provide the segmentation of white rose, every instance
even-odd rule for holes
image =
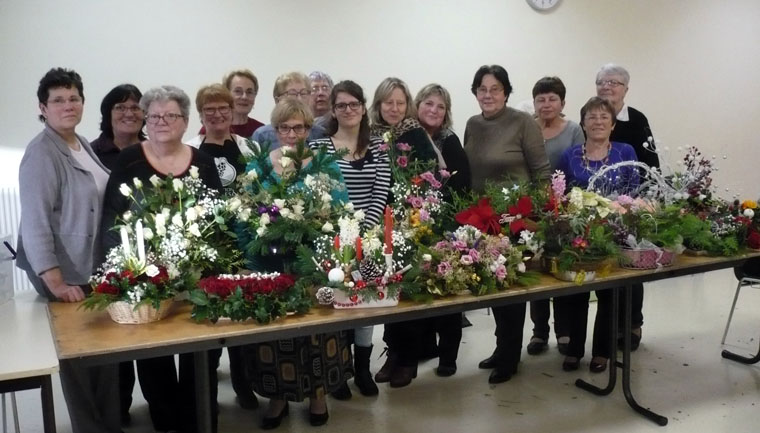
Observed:
[[[161,213],[157,213],[159,214],[155,214],[154,219],[157,227],[165,225],[166,219],[165,215]]]
[[[178,213],[174,215],[171,220],[172,224],[173,224],[178,227],[182,227],[183,225],[183,223],[181,215]]]
[[[256,231],[257,235],[259,236],[263,236],[266,232],[266,227],[259,227]]]
[[[143,184],[141,180],[139,178],[135,177],[133,179],[133,183],[135,187],[135,188],[140,189],[142,188]]]
[[[237,197],[232,197],[227,203],[227,207],[229,211],[234,212],[242,205],[242,201]]]
[[[258,178],[258,174],[256,170],[250,170],[250,171],[246,173],[246,178],[251,181],[255,180]]]
[[[200,233],[198,224],[197,223],[193,223],[188,227],[188,231],[194,236],[197,237],[201,237],[201,233]]]
[[[151,264],[147,266],[145,270],[145,274],[149,277],[153,277],[159,274],[159,270],[157,266]]]
[[[754,216],[754,212],[753,210],[748,208],[743,211],[743,215],[748,218],[752,219]]]
[[[333,232],[334,228],[332,224],[328,221],[322,226],[321,230],[325,233],[329,233]]]
[[[191,222],[197,220],[198,216],[196,209],[193,207],[191,207],[187,209],[185,213],[185,217],[188,222]]]
[[[193,179],[197,179],[199,176],[199,171],[198,167],[194,166],[191,166],[189,171],[190,175]]]
[[[125,184],[121,184],[119,188],[120,193],[124,196],[127,197],[131,196],[132,195],[132,191],[130,187],[129,186]]]
[[[350,212],[352,212],[354,211],[354,207],[353,203],[349,202],[345,204],[344,205],[344,209]]]
[[[238,219],[239,219],[244,222],[248,221],[250,217],[251,213],[251,209],[250,208],[246,208],[237,213]]]
[[[154,236],[153,232],[149,227],[145,227],[143,231],[143,235],[144,239],[149,240],[151,240]]]
[[[316,181],[315,182],[315,178],[311,175],[309,174],[305,177],[304,182],[304,184],[309,187],[312,187]]]
[[[321,198],[322,202],[326,203],[330,203],[332,200],[332,196],[328,193],[322,193]]]
[[[359,221],[363,221],[365,217],[365,215],[364,211],[360,209],[361,210],[357,210],[354,214],[354,218],[358,220]]]
[[[279,212],[282,217],[288,218],[292,216],[292,212],[290,209],[286,208],[281,208]]]
[[[172,180],[172,185],[175,192],[179,192],[183,190],[184,189],[184,185],[182,181],[183,180],[177,179],[176,178]]]
[[[259,222],[260,226],[264,226],[268,225],[271,221],[270,217],[268,213],[265,213],[261,215]]]
[[[158,226],[157,224],[156,229],[156,233],[158,236],[162,236],[166,235],[166,229],[164,225]]]
[[[422,259],[424,260],[422,261],[428,262],[432,261],[432,256],[429,254],[423,254]]]
[[[154,174],[149,179],[150,183],[155,187],[159,186],[161,180],[158,176]]]
[[[284,208],[286,205],[286,201],[283,199],[275,199],[273,202],[275,206],[276,206],[279,208]]]
[[[282,167],[282,168],[286,168],[290,166],[293,162],[294,161],[290,158],[286,156],[282,156],[279,161]]]
[[[390,131],[385,131],[387,132],[383,133],[382,138],[385,143],[390,143],[393,137]]]
[[[133,215],[131,211],[126,211],[122,216],[122,218],[125,222],[129,222],[132,218]]]

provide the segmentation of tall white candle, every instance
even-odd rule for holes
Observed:
[[[135,227],[136,237],[137,252],[139,261],[144,264],[145,262],[145,257],[144,234],[142,220],[138,220]]]
[[[131,250],[126,226],[122,226],[120,230],[121,239],[124,255],[125,257],[129,257],[131,254]]]

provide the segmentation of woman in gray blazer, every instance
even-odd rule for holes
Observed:
[[[76,133],[76,127],[81,121],[84,99],[81,77],[75,71],[54,67],[42,78],[37,91],[41,116],[46,128],[28,144],[19,169],[19,184],[21,207],[21,223],[19,229],[17,266],[25,270],[37,292],[51,301],[76,302],[83,300],[89,288],[88,281],[94,269],[101,261],[99,234],[103,197],[109,173],[92,151],[87,140]],[[83,368],[76,361],[62,360],[60,364],[60,377],[74,433],[119,432],[118,378],[116,365]]]

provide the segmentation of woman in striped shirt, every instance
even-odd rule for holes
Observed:
[[[308,145],[312,148],[326,147],[330,153],[343,150],[348,152],[337,161],[342,173],[350,200],[356,208],[364,211],[365,217],[363,224],[364,228],[371,228],[379,223],[388,199],[391,181],[391,176],[388,156],[386,152],[380,150],[381,140],[377,138],[370,138],[369,118],[367,113],[366,102],[362,88],[353,81],[347,80],[334,85],[330,97],[330,102],[332,118],[327,123],[326,138],[311,141]],[[355,383],[363,395],[369,396],[378,394],[378,389],[369,370],[369,360],[372,349],[373,326],[355,329],[354,349],[355,353]],[[349,399],[351,395],[350,388],[345,384],[332,395],[339,399]]]

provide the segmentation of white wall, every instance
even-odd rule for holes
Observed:
[[[534,11],[522,0],[399,0],[371,1],[243,0],[85,1],[0,0],[0,82],[4,88],[0,112],[4,134],[0,138],[0,147],[23,147],[39,130],[35,92],[39,78],[52,66],[74,67],[84,78],[86,98],[85,117],[78,131],[89,137],[97,136],[100,99],[116,84],[129,81],[144,89],[169,82],[186,90],[192,97],[199,86],[217,80],[231,68],[250,67],[262,83],[253,117],[266,121],[273,105],[271,90],[275,76],[290,70],[325,70],[336,79],[353,78],[371,95],[379,81],[390,74],[404,78],[414,91],[434,80],[452,91],[455,128],[462,134],[466,119],[479,110],[469,88],[474,71],[482,64],[499,63],[508,69],[515,89],[510,105],[529,98],[533,83],[543,75],[559,75],[568,87],[566,113],[577,121],[579,107],[594,93],[594,74],[603,63],[616,62],[628,68],[632,76],[627,102],[647,114],[657,138],[675,154],[678,146],[697,145],[708,155],[716,154],[720,170],[715,176],[717,185],[748,197],[760,196],[760,173],[757,169],[758,139],[753,127],[760,121],[760,56],[756,55],[760,39],[760,3],[755,0],[564,0],[558,9],[545,15]],[[198,129],[198,118],[193,116],[190,131]],[[3,166],[14,163],[3,158]]]

